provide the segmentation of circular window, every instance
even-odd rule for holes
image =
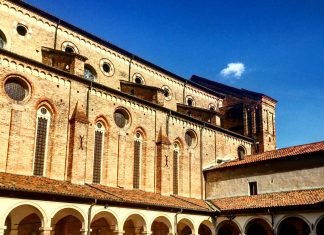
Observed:
[[[190,147],[194,147],[196,144],[196,136],[194,132],[190,130],[186,132],[185,135],[185,140],[186,144]]]
[[[136,72],[133,76],[133,81],[137,84],[144,84],[145,83],[144,80],[143,76],[141,74],[137,73]]]
[[[103,71],[106,73],[110,73],[111,69],[109,64],[105,62],[102,66]]]
[[[22,101],[27,97],[28,93],[28,85],[21,79],[16,77],[12,77],[12,78],[7,79],[4,86],[5,90],[5,91],[10,98],[17,101]]]
[[[164,96],[166,100],[171,100],[172,96],[172,93],[169,87],[167,86],[163,86],[162,88]]]
[[[42,107],[40,111],[43,115],[46,115],[47,113],[47,109],[43,107]]]
[[[89,65],[85,65],[84,70],[84,78],[88,80],[94,81],[96,78],[96,73],[94,69]]]
[[[122,109],[119,109],[115,111],[114,116],[114,120],[116,124],[119,128],[124,128],[129,122],[129,116],[127,112],[126,111]]]
[[[211,103],[210,105],[209,103],[209,110],[214,111],[216,111],[216,106],[215,105]]]
[[[102,59],[100,62],[100,68],[103,73],[107,76],[112,76],[114,73],[114,67],[112,63],[107,59]]]
[[[22,36],[26,36],[27,32],[28,32],[28,28],[24,25],[20,24],[18,24],[16,29],[18,34]]]
[[[97,124],[97,128],[100,129],[102,128],[102,125],[99,121]]]

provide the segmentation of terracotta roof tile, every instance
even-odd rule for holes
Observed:
[[[131,190],[119,188],[105,186],[97,184],[92,184],[78,185],[63,181],[55,180],[42,177],[32,176],[28,176],[5,173],[0,173],[0,189],[18,191],[42,193],[57,195],[68,196],[83,198],[95,198],[109,201],[122,202],[139,205],[156,206],[171,208],[179,208],[202,211],[211,211],[211,209],[205,201],[197,199],[174,196],[164,196],[156,193],[143,191],[144,190]]]
[[[320,142],[313,143],[284,148],[270,151],[258,154],[245,156],[246,157],[242,160],[238,160],[225,163],[210,168],[205,170],[208,170],[217,169],[235,166],[247,164],[269,160],[278,159],[288,157],[296,157],[303,154],[307,154],[319,152],[324,151],[324,141]]]
[[[319,189],[305,190],[298,191],[280,192],[273,193],[248,196],[235,197],[215,199],[210,201],[215,205],[223,212],[238,210],[258,209],[263,208],[285,207],[294,206],[316,205],[316,204],[324,202],[324,188]]]

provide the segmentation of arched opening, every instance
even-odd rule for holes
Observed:
[[[65,235],[63,234],[79,235],[81,230],[83,227],[84,221],[83,217],[80,212],[72,208],[66,208],[57,212],[53,218],[52,219],[51,223],[52,231],[53,229],[55,235]]]
[[[129,235],[142,234],[145,230],[146,232],[146,225],[145,220],[139,215],[136,214],[129,216],[126,220],[124,224],[123,229],[125,233],[125,235]]]
[[[235,222],[231,220],[227,220],[227,221],[222,222],[219,226],[218,230],[217,235],[237,235],[241,234],[240,230],[236,223]]]
[[[212,235],[212,232],[210,228],[206,225],[202,223],[199,227],[198,232],[199,235]]]
[[[91,235],[113,235],[115,230],[117,230],[117,221],[115,217],[111,214],[108,212],[103,211],[95,215],[91,223]]]
[[[244,232],[248,235],[272,235],[272,230],[268,223],[262,219],[253,219],[248,223],[246,227],[246,232]]]
[[[21,221],[18,226],[18,235],[27,235],[31,234],[36,235],[40,235],[40,231],[39,229],[41,226],[41,221],[39,217],[34,213],[28,216],[27,216],[22,220]]]
[[[34,207],[30,205],[21,205],[12,210],[8,215],[5,222],[6,227],[7,227],[4,234],[7,235],[14,234],[12,233],[19,235],[27,235],[31,234],[40,235],[40,229],[42,226],[43,217],[40,211]]]
[[[55,234],[71,234],[75,235],[80,234],[80,231],[82,227],[82,224],[80,220],[75,217],[71,215],[69,215],[59,220],[55,225],[55,230],[54,228]]]
[[[310,231],[310,229],[308,225],[305,221],[300,218],[296,217],[290,217],[285,219],[280,223],[280,224],[278,228],[278,235],[288,235],[286,234],[293,235],[309,235]]]
[[[320,221],[317,223],[316,232],[317,235],[323,235],[324,233],[324,217],[322,217]]]
[[[239,146],[237,150],[237,152],[239,160],[243,160],[246,154],[246,151],[244,147],[243,146]]]
[[[7,41],[5,36],[3,32],[0,30],[0,49],[6,48],[5,47]]]
[[[167,234],[171,233],[171,225],[170,221],[166,218],[162,216],[158,217],[153,221],[151,228],[152,234],[153,235],[169,235]]]
[[[179,221],[177,225],[177,233],[180,235],[187,235],[194,234],[194,229],[193,225],[190,220],[186,219],[183,219]]]

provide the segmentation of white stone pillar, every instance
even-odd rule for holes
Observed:
[[[122,235],[126,232],[123,230],[115,230],[113,233],[116,235]]]
[[[0,228],[0,235],[4,235],[4,233],[7,227],[5,226],[1,227]]]
[[[39,229],[41,233],[41,235],[50,235],[52,230],[52,228],[50,227],[40,227]]]

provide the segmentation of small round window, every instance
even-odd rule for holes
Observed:
[[[76,45],[69,41],[66,41],[62,43],[61,47],[62,51],[64,51],[68,53],[74,53],[78,54],[79,52],[77,47],[76,46]]]
[[[119,109],[115,111],[114,116],[114,120],[116,125],[120,128],[124,128],[129,122],[129,115],[126,111],[122,109]]]
[[[112,63],[107,59],[102,59],[100,62],[100,69],[104,74],[104,75],[108,76],[112,76],[114,73],[114,67]]]
[[[12,99],[16,101],[22,101],[27,97],[28,93],[28,85],[21,79],[16,77],[12,77],[12,78],[7,79],[4,86],[6,94]]]
[[[136,72],[133,76],[133,81],[137,84],[144,84],[145,83],[144,80],[143,76],[141,74],[137,73]]]
[[[22,24],[18,24],[16,29],[18,34],[21,36],[26,36],[27,32],[28,32],[28,28],[24,25]]]
[[[169,87],[167,86],[163,86],[162,88],[164,96],[166,100],[171,100],[172,96],[172,93]]]
[[[194,132],[190,130],[186,132],[185,135],[185,140],[186,144],[190,147],[194,147],[195,146],[197,142],[196,140],[196,136]]]

